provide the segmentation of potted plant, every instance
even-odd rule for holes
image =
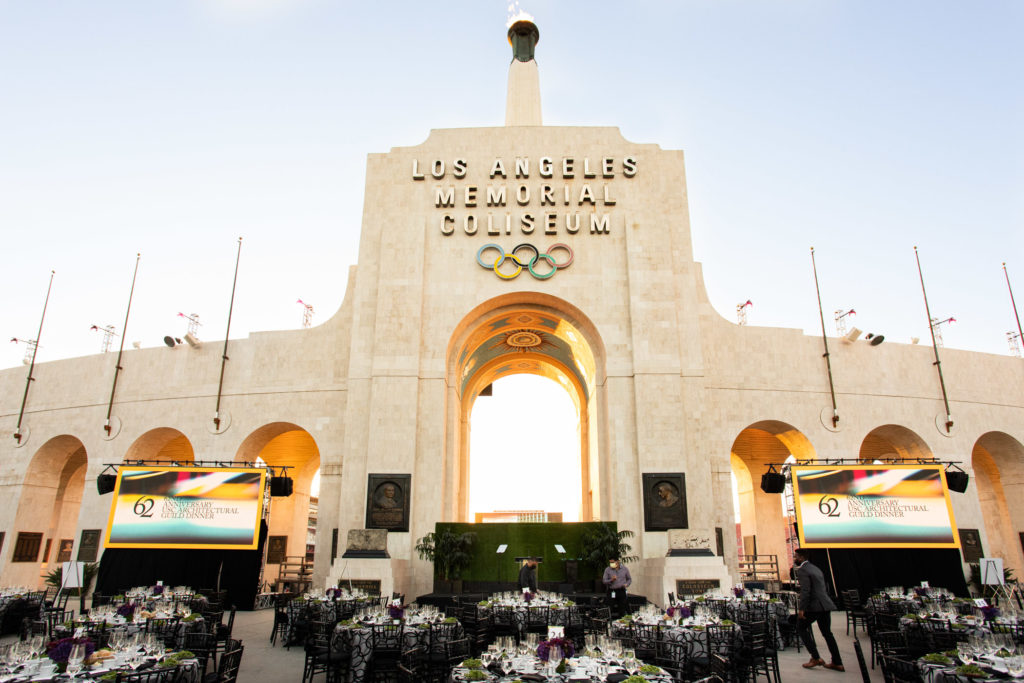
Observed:
[[[444,527],[439,531],[430,533],[418,540],[416,544],[416,550],[420,558],[433,562],[435,571],[435,592],[452,593],[462,593],[461,573],[469,566],[472,557],[471,552],[477,539],[476,534],[471,532],[457,534],[450,528]]]
[[[638,560],[637,556],[628,554],[632,551],[632,546],[626,541],[634,536],[634,532],[627,530],[616,531],[607,521],[586,529],[581,536],[581,560],[592,568],[599,574],[595,582],[595,590],[599,592],[605,591],[600,577],[610,558],[617,558],[624,564]]]
[[[84,611],[85,607],[85,599],[90,590],[98,572],[98,563],[84,563],[82,575],[83,588],[67,588],[64,592],[69,596],[80,596],[81,609]],[[44,580],[47,585],[55,588],[60,589],[62,582],[62,565],[58,563],[56,567],[45,574]]]

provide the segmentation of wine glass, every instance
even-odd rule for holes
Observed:
[[[79,672],[81,672],[84,666],[85,650],[84,646],[77,644],[72,647],[68,657],[66,668],[67,673],[70,674],[71,678],[75,678]]]

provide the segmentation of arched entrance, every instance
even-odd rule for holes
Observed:
[[[765,420],[751,424],[740,432],[733,444],[730,455],[740,513],[739,524],[743,555],[776,555],[781,567],[786,566],[789,555],[788,540],[791,536],[793,519],[788,518],[784,511],[782,495],[763,492],[760,487],[761,475],[765,473],[768,465],[816,458],[815,450],[805,435],[790,424],[775,420]]]
[[[444,504],[443,515],[451,521],[469,521],[470,425],[471,410],[479,394],[498,379],[516,374],[534,374],[551,379],[568,391],[579,416],[580,521],[606,518],[601,502],[607,500],[607,492],[601,490],[607,478],[600,475],[607,468],[601,457],[603,433],[599,426],[603,398],[604,360],[603,346],[593,324],[577,309],[563,300],[541,294],[524,292],[497,297],[479,306],[460,323],[452,337],[448,351],[447,417],[451,436],[446,443]]]
[[[1020,576],[1024,566],[1024,557],[1016,530],[1024,527],[1024,446],[1014,438],[1002,432],[988,432],[978,439],[972,451],[973,482],[977,491],[986,533],[988,547],[984,549],[987,556],[1003,557],[1005,566],[1014,570],[1016,576]]]
[[[176,429],[168,427],[163,427],[149,430],[135,440],[123,456],[122,462],[127,464],[135,460],[144,460],[165,462],[169,465],[175,462],[185,464],[191,463],[194,459],[194,452],[191,442],[183,433]]]
[[[38,586],[42,584],[42,575],[53,567],[63,546],[68,556],[75,535],[84,487],[87,459],[85,447],[79,439],[68,434],[49,439],[34,455],[25,476],[14,526],[8,533],[12,545],[11,560],[4,574],[7,585]]]
[[[878,427],[867,434],[862,442],[859,454],[860,460],[869,463],[877,459],[933,460],[934,456],[931,450],[921,437],[913,431],[900,425],[889,424]]]
[[[300,563],[306,559],[311,572],[312,558],[308,546],[312,544],[310,529],[316,517],[316,503],[311,494],[312,483],[320,468],[320,451],[315,441],[305,429],[290,422],[274,422],[258,428],[243,440],[235,456],[235,462],[261,462],[275,468],[286,467],[293,482],[293,494],[287,497],[269,497],[269,505],[267,555],[263,575],[264,582],[273,584],[280,578],[288,579],[291,589],[296,590],[295,582],[302,580]],[[281,559],[286,558],[287,565]]]

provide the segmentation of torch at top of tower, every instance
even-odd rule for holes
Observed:
[[[509,18],[507,37],[513,51],[513,57],[509,69],[508,85],[506,105],[506,126],[542,126],[538,69],[534,56],[534,50],[539,38],[539,31],[531,16],[520,11]]]
[[[539,31],[532,18],[527,14],[520,12],[518,16],[510,23],[507,35],[509,42],[513,49],[513,58],[521,62],[528,62],[534,59],[534,51],[539,38]]]

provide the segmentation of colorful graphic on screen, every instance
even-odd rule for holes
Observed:
[[[262,469],[224,468],[171,468],[122,466],[119,470],[107,531],[106,548],[172,548],[253,549],[257,548],[266,472]]]
[[[791,470],[800,544],[810,548],[898,547],[903,548],[959,548],[959,541],[942,466],[916,465],[909,466],[873,465],[846,467],[794,466]]]

